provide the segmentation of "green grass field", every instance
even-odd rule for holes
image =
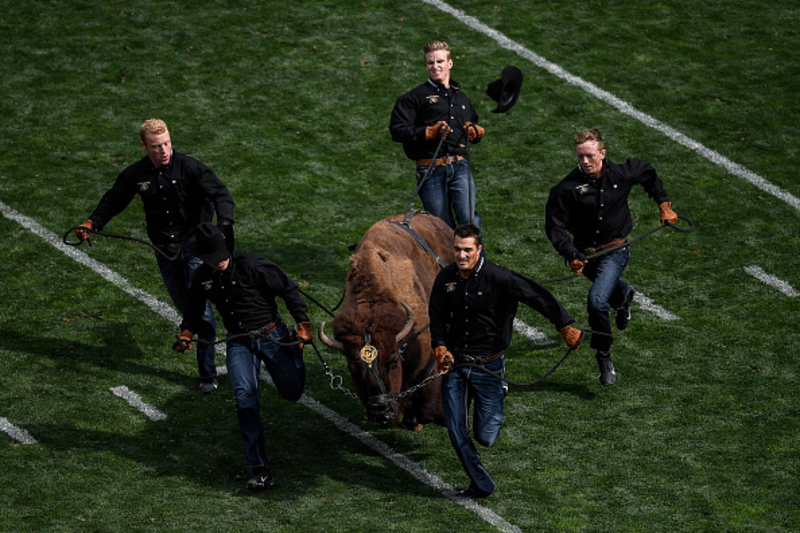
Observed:
[[[793,97],[800,80],[800,8],[790,2],[600,2],[312,0],[251,2],[54,1],[3,3],[0,93],[0,251],[5,260],[0,279],[0,421],[25,431],[35,442],[0,431],[0,531],[10,531],[632,531],[800,531],[799,297],[800,191],[792,166],[798,159],[800,109]],[[267,447],[277,486],[267,493],[249,494],[230,387],[223,377],[216,395],[199,395],[194,359],[169,350],[178,328],[166,314],[97,273],[101,265],[164,304],[169,302],[149,247],[100,237],[71,257],[56,247],[63,232],[85,219],[122,168],[144,155],[138,144],[138,127],[146,118],[162,117],[170,126],[174,148],[206,162],[227,183],[237,203],[237,246],[277,261],[312,297],[332,307],[343,291],[350,246],[378,219],[401,212],[414,190],[413,167],[388,134],[389,115],[396,97],[426,78],[420,47],[431,39],[447,40],[454,52],[453,74],[473,100],[487,134],[471,155],[489,258],[539,280],[569,274],[544,235],[544,206],[549,189],[576,164],[571,139],[586,126],[603,130],[610,160],[641,157],[658,168],[677,212],[695,223],[694,233],[661,232],[634,245],[626,280],[674,320],[634,303],[632,325],[615,340],[616,385],[602,389],[592,351],[582,348],[540,387],[511,389],[501,439],[481,454],[500,490],[474,507],[458,505],[419,471],[457,489],[468,482],[442,427],[429,426],[419,433],[380,429],[367,423],[363,407],[331,387],[315,354],[307,349],[307,403],[289,404],[266,385],[262,397]],[[540,345],[518,334],[507,353],[509,378],[529,382],[563,356],[562,344]],[[484,93],[506,65],[518,65],[526,75],[518,104],[504,115]],[[587,282],[578,279],[549,286],[584,327]],[[658,225],[658,210],[640,189],[631,196],[636,236]],[[105,230],[144,239],[143,212],[138,199]],[[125,386],[168,417],[154,422],[110,390]],[[518,318],[560,341],[543,318],[523,308]],[[347,374],[343,358],[325,349],[324,355],[337,374]],[[314,327],[330,316],[312,304]]]

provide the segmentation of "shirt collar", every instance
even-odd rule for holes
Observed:
[[[450,81],[450,85],[449,89],[442,84],[433,81],[430,77],[427,79],[427,83],[438,90],[448,91],[448,90],[452,91],[456,91],[460,90],[460,84],[452,79]]]
[[[471,270],[469,275],[465,278],[461,277],[459,273],[458,269],[456,269],[457,274],[460,279],[465,281],[469,279],[470,277],[477,276],[480,272],[483,266],[485,258],[482,255],[478,260],[475,267]]]

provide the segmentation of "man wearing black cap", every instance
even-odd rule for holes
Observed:
[[[193,333],[201,322],[206,299],[214,304],[228,332],[226,362],[230,383],[235,395],[237,414],[247,465],[254,472],[247,484],[248,489],[257,490],[272,487],[272,478],[265,456],[263,428],[260,414],[258,376],[262,361],[268,371],[277,390],[286,400],[297,401],[303,393],[305,381],[305,369],[302,353],[303,344],[312,342],[311,325],[307,314],[308,309],[300,294],[297,284],[275,264],[258,256],[226,246],[224,235],[212,224],[204,222],[189,232],[182,246],[204,262],[194,272],[185,313],[180,328],[182,333],[172,348],[182,353],[191,348]],[[296,336],[281,320],[275,297],[280,297],[297,324],[297,344],[292,344]]]
[[[429,77],[427,81],[398,98],[391,114],[390,129],[393,141],[401,143],[406,156],[416,163],[416,174],[420,198],[426,211],[440,218],[453,228],[458,224],[472,223],[480,227],[480,217],[475,209],[475,187],[470,168],[468,145],[480,142],[485,132],[478,124],[478,115],[468,97],[461,90],[461,85],[449,77],[453,64],[448,43],[435,41],[426,44],[423,50]]]

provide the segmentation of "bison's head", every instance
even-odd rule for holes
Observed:
[[[400,351],[401,343],[410,332],[414,323],[413,313],[408,305],[400,302],[401,308],[391,303],[382,302],[355,306],[341,312],[333,321],[334,340],[324,334],[324,321],[319,328],[319,338],[325,345],[341,352],[346,356],[355,391],[366,408],[370,421],[385,425],[397,422],[402,414],[398,406],[397,397],[403,386],[402,357]]]

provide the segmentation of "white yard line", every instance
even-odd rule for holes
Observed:
[[[766,284],[778,290],[787,296],[792,297],[800,296],[800,292],[795,289],[787,282],[767,273],[755,264],[744,269],[747,273]]]
[[[634,296],[634,302],[638,303],[642,309],[650,312],[662,319],[668,321],[678,320],[679,317],[653,302],[652,300],[638,292],[636,292]]]
[[[7,418],[0,418],[0,431],[2,431],[9,435],[12,439],[23,444],[34,444],[38,442],[25,430],[9,422]]]
[[[43,227],[34,220],[17,212],[0,201],[0,211],[9,219],[17,222],[26,229],[38,236],[77,262],[97,273],[105,279],[145,304],[158,314],[177,323],[180,319],[178,313],[170,306],[161,302],[146,292],[133,286],[124,278],[103,264],[89,257],[75,247],[63,244],[61,237]]]
[[[796,209],[800,211],[800,200],[741,165],[734,162],[671,127],[636,109],[630,104],[610,93],[581,78],[570,73],[558,65],[547,60],[469,15],[439,0],[421,0],[452,16],[464,24],[495,41],[500,47],[510,50],[556,77],[582,89],[590,94],[614,107],[621,112],[662,133],[674,141],[698,153],[703,157],[734,175],[746,180],[756,187],[782,200]]]
[[[298,402],[308,407],[329,421],[341,431],[354,437],[373,450],[386,458],[402,469],[406,471],[422,483],[438,491],[460,505],[474,512],[485,521],[505,532],[517,532],[522,531],[516,526],[509,523],[491,510],[484,507],[472,500],[455,496],[456,491],[447,483],[437,476],[428,472],[418,464],[403,455],[398,453],[385,443],[342,417],[337,413],[304,393]],[[262,368],[260,379],[274,386],[269,374]]]
[[[447,496],[460,505],[472,511],[488,523],[505,532],[514,532],[521,531],[518,527],[508,522],[491,510],[478,504],[474,500],[455,497],[455,490],[448,484],[435,475],[430,473],[416,463],[405,456],[396,452],[389,446],[372,435],[346,420],[330,409],[304,394],[299,401],[331,422],[340,430],[353,436],[373,450],[382,455],[399,467],[414,476],[417,480]]]
[[[516,318],[514,318],[513,325],[515,330],[520,334],[526,337],[536,345],[541,346],[550,345],[556,342],[548,338],[546,334],[535,328]]]
[[[117,386],[110,389],[115,395],[126,400],[131,406],[137,409],[147,416],[150,420],[154,421],[165,420],[167,415],[151,405],[143,402],[140,395],[124,386]]]
[[[659,305],[649,298],[637,291],[634,296],[634,300],[643,310],[654,314],[659,318],[666,321],[670,321],[679,320],[678,316]],[[557,343],[546,335],[546,334],[520,320],[515,318],[513,324],[516,331],[527,338],[538,346],[543,346]]]

